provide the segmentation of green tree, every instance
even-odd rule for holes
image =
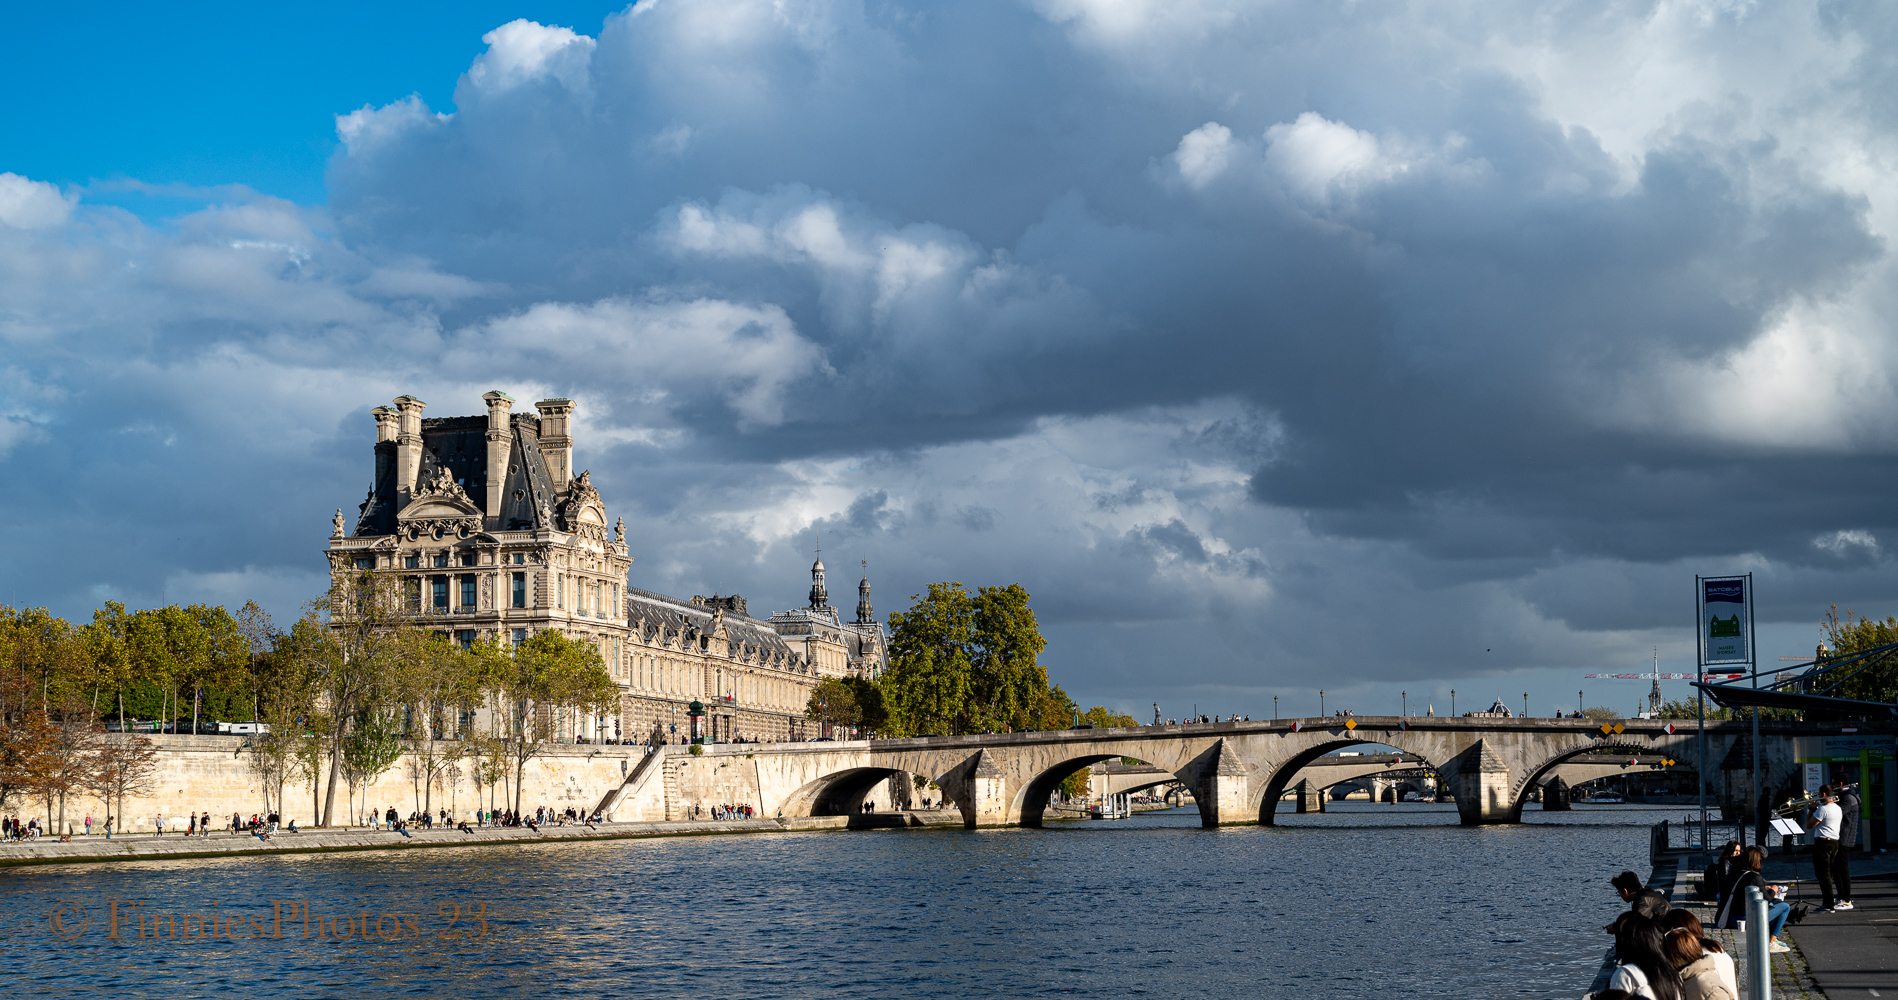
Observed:
[[[1832,605],[1821,625],[1831,656],[1836,657],[1898,642],[1898,618],[1887,617],[1882,620],[1858,617],[1849,609],[1840,617],[1837,605]],[[1898,655],[1887,654],[1877,661],[1859,670],[1828,694],[1834,697],[1891,703],[1898,700]]]
[[[528,761],[541,754],[557,736],[562,709],[605,710],[616,703],[619,689],[607,671],[598,648],[590,643],[573,640],[556,630],[544,630],[533,635],[498,662],[491,662],[490,676],[505,714],[506,731],[502,734],[508,745],[513,782],[513,810],[521,812],[521,784]]]
[[[814,687],[807,701],[806,716],[823,726],[823,735],[830,736],[834,728],[854,726],[860,722],[861,714],[854,687],[843,679],[827,678]]]
[[[958,582],[931,584],[927,595],[917,595],[909,612],[891,614],[890,669],[882,680],[890,736],[930,731],[956,733],[1044,728],[1053,692],[1044,669],[1036,661],[1045,644],[1024,588],[1015,583],[1005,587],[980,587],[972,595]]]
[[[843,683],[849,687],[857,708],[857,720],[854,724],[867,733],[882,734],[889,724],[889,715],[882,688],[876,682],[857,676],[843,677]]]
[[[365,808],[367,804],[367,785],[399,761],[404,749],[398,733],[399,724],[393,711],[385,708],[371,708],[362,712],[352,721],[342,742],[341,766],[350,791],[352,823],[357,814],[354,810],[354,793],[358,786],[363,787]]]
[[[1096,706],[1080,714],[1080,721],[1098,728],[1136,727],[1140,723],[1133,717],[1124,713],[1112,712],[1102,706]]]
[[[465,750],[461,721],[466,708],[478,697],[485,659],[482,653],[461,650],[442,635],[411,630],[405,638],[396,679],[395,698],[406,707],[408,720],[402,738],[410,753],[415,777],[419,780],[418,805],[424,812],[432,811],[432,787],[456,762]]]

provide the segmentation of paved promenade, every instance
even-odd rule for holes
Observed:
[[[1898,860],[1888,855],[1875,859],[1855,858],[1853,884],[1854,910],[1824,914],[1815,913],[1786,933],[1806,959],[1811,976],[1828,1000],[1869,1000],[1880,997],[1898,997],[1898,873]],[[1802,855],[1789,867],[1807,880],[1801,886],[1805,900],[1816,909],[1819,902],[1818,886],[1812,879],[1810,860]]]
[[[393,832],[367,830],[279,831],[266,842],[249,835],[215,831],[208,837],[118,835],[108,841],[104,836],[78,837],[64,844],[52,839],[0,844],[0,865],[127,861],[147,859],[454,847],[514,843],[533,843],[837,829],[944,825],[952,821],[960,827],[960,817],[953,814],[884,814],[859,817],[833,816],[740,821],[699,820],[670,822],[600,823],[593,826],[545,826],[538,833],[525,827],[478,827],[468,834],[452,829],[414,830],[412,839]]]

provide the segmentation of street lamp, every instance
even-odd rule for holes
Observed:
[[[1325,716],[1325,706],[1324,702],[1325,696],[1325,692],[1321,689],[1319,693],[1321,700],[1321,717]]]
[[[1407,717],[1407,691],[1400,691],[1401,704],[1402,706],[1401,714]]]
[[[1523,717],[1527,718],[1529,714],[1529,696],[1527,692],[1523,694],[1525,707],[1524,710]]]
[[[1455,706],[1454,701],[1456,693],[1454,689],[1450,689],[1451,703],[1451,716],[1454,718],[1456,714],[1454,710]]]
[[[1583,691],[1578,690],[1578,710],[1577,717],[1579,718],[1583,717]]]
[[[1279,696],[1274,695],[1274,721],[1277,721],[1279,716],[1279,710],[1278,706],[1279,700]]]

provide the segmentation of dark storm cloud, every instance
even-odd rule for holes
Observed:
[[[1657,644],[1688,649],[1679,597],[1694,571],[1756,570],[1778,618],[1808,624],[1831,599],[1889,604],[1893,422],[1889,235],[1898,189],[1879,172],[1894,138],[1882,101],[1893,24],[1878,6],[1698,4],[1401,7],[1082,0],[972,4],[659,2],[609,18],[598,39],[524,21],[498,28],[444,110],[409,99],[345,114],[325,209],[240,198],[160,231],[21,178],[0,177],[0,441],[7,505],[36,519],[9,535],[14,572],[69,611],[106,596],[313,589],[329,512],[358,498],[368,479],[369,406],[411,391],[442,415],[475,412],[485,388],[579,399],[581,456],[636,539],[635,584],[682,593],[744,590],[755,608],[801,603],[816,533],[839,568],[869,560],[883,613],[935,580],[1028,583],[1076,693],[1137,703],[1154,684],[1234,699],[1307,684],[1316,664],[1363,683],[1593,664]]]

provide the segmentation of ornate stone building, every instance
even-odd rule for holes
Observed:
[[[822,561],[814,563],[810,606],[755,619],[740,596],[678,599],[632,587],[627,581],[633,561],[621,520],[609,525],[605,504],[586,471],[573,475],[572,401],[552,398],[534,404],[538,415],[513,414],[511,396],[489,391],[486,416],[423,418],[424,402],[406,394],[376,410],[375,477],[352,531],[338,510],[327,552],[334,578],[365,570],[396,577],[405,612],[467,647],[484,638],[517,644],[549,627],[597,645],[622,694],[618,713],[580,719],[573,738],[638,740],[687,737],[691,703],[703,705],[705,733],[719,739],[799,740],[815,733],[803,715],[812,688],[826,677],[877,676],[885,664],[885,636],[871,609],[867,576],[860,585],[856,619],[846,623],[828,602]]]

